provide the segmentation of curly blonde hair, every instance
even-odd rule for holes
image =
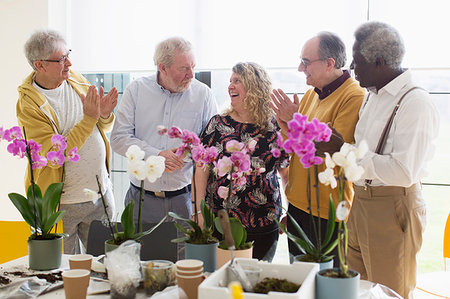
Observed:
[[[246,96],[244,100],[244,108],[251,113],[256,125],[260,126],[263,131],[267,129],[273,118],[274,113],[270,106],[272,86],[271,80],[265,69],[261,66],[252,62],[241,62],[232,67],[232,72],[240,75],[243,84],[246,90]],[[227,112],[228,114],[234,111],[232,107]]]

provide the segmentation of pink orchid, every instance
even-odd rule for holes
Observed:
[[[218,160],[217,164],[218,176],[221,177],[227,174],[232,170],[233,164],[233,163],[229,157],[227,157],[225,156]]]
[[[183,144],[179,147],[178,147],[175,153],[178,157],[183,159],[185,157],[189,154],[190,149],[189,145],[185,144]]]
[[[29,139],[27,143],[30,149],[31,154],[33,155],[35,152],[37,155],[40,151],[42,147],[41,145],[37,143],[32,139]]]
[[[181,138],[183,132],[182,131],[182,130],[176,127],[172,127],[168,129],[167,133],[170,138]]]
[[[233,152],[230,158],[234,165],[236,167],[238,172],[245,172],[250,170],[250,157],[249,155],[242,152]]]
[[[51,151],[47,153],[47,159],[50,164],[54,166],[58,165],[61,167],[63,166],[65,161],[65,157],[63,151],[59,150],[61,151]]]
[[[20,156],[18,157],[22,158],[25,156],[26,150],[26,144],[24,140],[22,139],[13,139],[11,143],[7,146],[7,151],[15,156]]]
[[[204,159],[205,163],[213,163],[216,159],[218,155],[217,148],[213,146],[210,147],[205,149],[205,157]]]
[[[323,162],[322,158],[316,156],[312,153],[310,153],[303,155],[300,159],[300,161],[305,168],[308,168],[314,165],[318,165],[322,163]]]
[[[53,145],[53,148],[57,151],[61,150],[63,151],[66,149],[67,145],[65,139],[67,139],[63,136],[58,134],[56,134],[52,136],[51,141]]]
[[[190,131],[186,130],[183,130],[181,138],[182,142],[187,144],[191,144],[195,146],[200,144],[200,140],[198,136],[194,133]]]
[[[10,142],[11,141],[19,139],[22,139],[23,137],[20,127],[16,126],[14,126],[8,130],[8,129],[4,131],[4,136],[2,137],[6,140]]]
[[[72,162],[76,162],[79,161],[80,158],[77,152],[78,151],[77,147],[75,147],[71,149],[67,154],[67,160]]]
[[[47,166],[48,162],[46,158],[38,155],[39,154],[36,154],[32,156],[33,163],[32,164],[32,169],[39,169],[43,167]]]
[[[271,152],[275,158],[277,158],[281,156],[281,153],[280,149],[276,148],[273,148],[271,151]]]
[[[227,142],[225,146],[226,150],[227,151],[231,153],[231,152],[235,152],[240,151],[244,148],[244,144],[236,140],[231,140]]]
[[[227,199],[229,191],[229,188],[228,187],[220,186],[219,187],[217,192],[219,197],[223,199]]]
[[[165,127],[161,125],[157,126],[157,128],[158,134],[162,136],[168,132],[168,129]]]

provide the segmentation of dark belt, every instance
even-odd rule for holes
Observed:
[[[168,198],[183,194],[191,191],[191,186],[190,184],[178,190],[170,191],[165,191],[155,192],[147,190],[144,190],[146,195],[147,194],[152,195],[152,196],[160,198]],[[132,186],[140,191],[141,191],[141,187],[139,187],[131,183]]]

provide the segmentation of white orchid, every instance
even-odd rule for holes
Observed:
[[[145,167],[147,171],[146,176],[149,181],[153,183],[154,182],[160,177],[161,177],[164,171],[165,167],[165,158],[161,156],[149,156],[145,162]]]
[[[350,210],[350,206],[348,202],[344,200],[340,202],[339,203],[336,208],[336,218],[340,221],[344,221],[347,217],[349,214]]]
[[[165,168],[165,158],[161,156],[149,156],[145,162],[143,159],[146,153],[140,149],[137,145],[131,145],[128,149],[126,155],[128,158],[128,164],[127,173],[133,176],[137,179],[141,181],[147,179],[152,183],[162,176]]]
[[[147,176],[147,170],[146,166],[145,161],[141,160],[133,160],[128,162],[128,167],[127,172],[128,174],[133,176],[137,179],[140,180],[144,180]]]
[[[333,189],[337,187],[337,183],[336,179],[334,175],[334,172],[332,168],[327,168],[326,170],[318,174],[318,178],[321,183],[327,186],[330,185],[331,188]]]
[[[325,164],[327,168],[334,168],[336,164],[335,163],[328,152],[326,152],[325,155]]]
[[[142,160],[145,156],[145,152],[140,149],[139,146],[135,145],[131,145],[128,149],[125,155],[128,159],[129,162]]]

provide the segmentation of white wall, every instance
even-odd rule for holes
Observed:
[[[66,0],[47,0],[0,0],[0,39],[1,43],[0,52],[0,90],[2,90],[0,116],[0,126],[8,128],[17,124],[15,108],[18,96],[17,88],[32,69],[28,64],[23,52],[23,45],[32,32],[37,29],[51,26],[64,32],[65,28],[61,25],[64,18],[60,16],[65,14]],[[7,193],[14,192],[24,194],[24,178],[26,161],[17,159],[7,152],[5,142],[0,142],[0,220],[21,220],[21,216],[9,200]],[[59,16],[57,18],[51,16]]]

